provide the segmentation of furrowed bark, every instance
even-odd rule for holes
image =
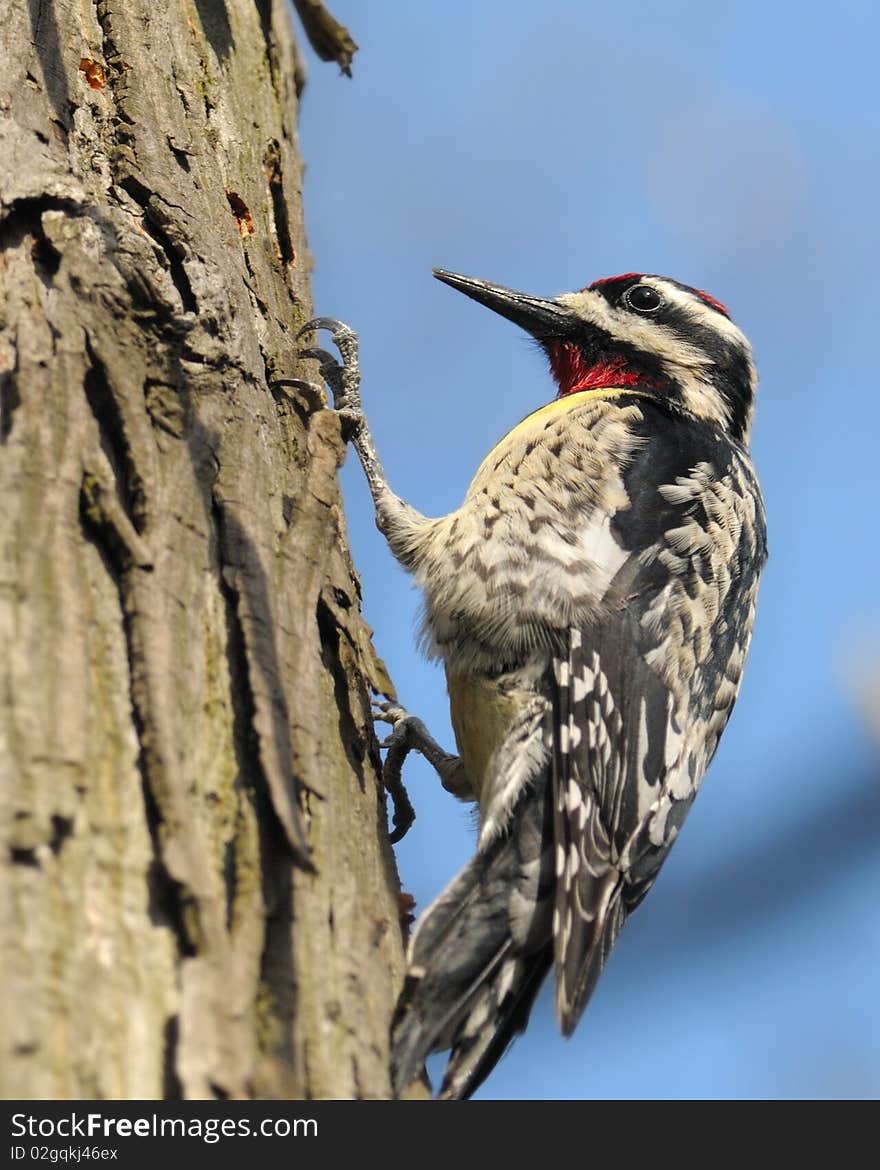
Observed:
[[[402,973],[397,876],[388,838],[368,692],[391,690],[359,612],[359,585],[349,557],[335,473],[344,453],[337,420],[320,402],[279,382],[297,376],[296,331],[311,313],[295,121],[301,73],[284,2],[11,0],[0,30],[0,705],[0,942],[4,1097],[380,1097],[389,1094],[386,1029]]]

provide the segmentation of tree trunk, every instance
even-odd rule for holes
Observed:
[[[390,690],[359,612],[359,584],[349,559],[336,479],[343,450],[336,416],[280,380],[296,376],[296,332],[311,312],[295,124],[300,72],[284,0],[186,0],[169,6],[148,0],[8,0],[0,29],[0,648],[0,820],[3,1094],[27,1097],[383,1097],[389,1093],[386,1031],[402,968],[397,875],[388,840],[368,689]]]

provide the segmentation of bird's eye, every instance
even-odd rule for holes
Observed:
[[[643,284],[638,284],[624,292],[623,301],[626,307],[641,313],[652,313],[661,307],[663,300],[661,296],[653,287]]]

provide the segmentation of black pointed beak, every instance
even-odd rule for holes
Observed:
[[[433,274],[437,279],[461,292],[516,324],[540,341],[559,336],[571,327],[573,315],[570,310],[553,300],[536,297],[481,280],[434,268]]]

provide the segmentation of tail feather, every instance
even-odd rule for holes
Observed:
[[[571,1036],[594,990],[623,922],[625,914],[618,885],[606,882],[604,887],[596,880],[596,889],[589,891],[592,901],[591,905],[599,904],[599,910],[592,910],[579,921],[577,929],[572,929],[572,917],[575,912],[570,907],[565,910],[566,920],[561,932],[556,935],[558,947],[560,936],[566,944],[561,960],[557,957],[556,1013],[563,1036]]]
[[[419,1075],[426,1056],[435,1051],[452,1048],[442,1092],[443,1097],[459,1099],[469,1096],[490,1071],[516,1034],[525,1026],[532,1003],[552,961],[551,923],[553,882],[552,821],[544,784],[539,790],[524,793],[505,833],[474,857],[422,917],[411,944],[407,979],[392,1024],[392,1069],[397,1096]]]
[[[525,1030],[535,998],[553,962],[553,944],[548,944],[542,952],[525,960],[508,960],[516,965],[515,969],[500,968],[497,979],[485,987],[484,999],[476,1005],[467,1021],[469,1029],[458,1036],[447,1066],[440,1094],[441,1099],[461,1100],[470,1097],[490,1073],[517,1035]],[[502,1010],[500,992],[507,984]],[[481,1017],[486,1020],[481,1028],[475,1027]]]

